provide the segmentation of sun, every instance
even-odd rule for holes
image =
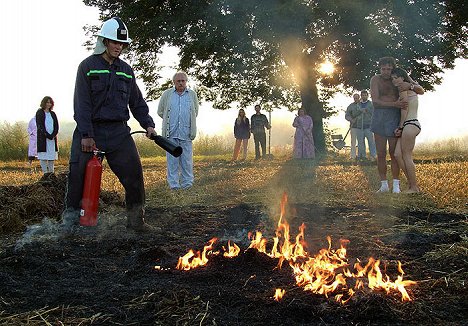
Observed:
[[[329,75],[333,74],[333,73],[335,69],[334,64],[327,60],[319,65],[319,72],[323,75]]]

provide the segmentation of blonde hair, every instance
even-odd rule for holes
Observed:
[[[238,116],[236,120],[236,122],[238,125],[242,122],[241,121],[245,123],[246,119],[245,121],[246,117],[244,109],[239,109]],[[242,118],[240,114],[242,112],[243,112],[244,112],[244,116]]]

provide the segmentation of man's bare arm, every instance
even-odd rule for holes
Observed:
[[[421,86],[409,77],[410,81],[411,82],[404,82],[400,84],[398,88],[400,93],[406,91],[410,90],[414,92],[419,95],[423,95],[425,91],[422,86]]]

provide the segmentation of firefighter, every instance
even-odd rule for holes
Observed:
[[[127,227],[140,233],[154,229],[144,222],[144,211],[145,193],[142,166],[138,152],[127,124],[130,117],[129,110],[145,131],[148,139],[152,134],[156,134],[154,121],[149,114],[149,109],[136,83],[135,77],[132,67],[118,57],[131,41],[129,37],[127,28],[120,18],[114,17],[104,22],[97,36],[97,41],[93,54],[81,62],[78,68],[74,94],[74,118],[77,125],[73,135],[69,164],[69,169],[65,208],[62,217],[62,225],[66,231],[71,231],[73,227],[78,226],[86,165],[93,154],[94,148],[104,152],[109,166],[118,178],[125,190],[125,195],[127,222]]]

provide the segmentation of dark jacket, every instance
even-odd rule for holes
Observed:
[[[255,134],[264,134],[265,132],[265,128],[270,129],[270,126],[267,117],[263,114],[253,114],[250,121],[251,123],[251,132]]]
[[[47,150],[46,143],[46,139],[54,140],[55,144],[55,151],[58,152],[58,147],[57,136],[59,129],[59,125],[57,117],[54,111],[50,111],[53,120],[54,130],[50,135],[46,130],[45,125],[45,112],[43,109],[39,109],[36,113],[37,137],[37,152],[46,152]]]
[[[249,119],[247,118],[245,118],[245,123],[242,119],[238,125],[236,118],[234,125],[234,135],[236,139],[249,139],[250,137],[250,126]]]
[[[149,114],[149,109],[136,83],[136,79],[132,68],[126,63],[117,57],[111,65],[100,55],[91,55],[80,63],[77,74],[74,97],[74,118],[77,123],[78,129],[82,137],[94,138],[94,130],[93,123],[106,122],[125,122],[130,119],[129,108],[135,118],[143,129],[155,126],[153,120]]]

